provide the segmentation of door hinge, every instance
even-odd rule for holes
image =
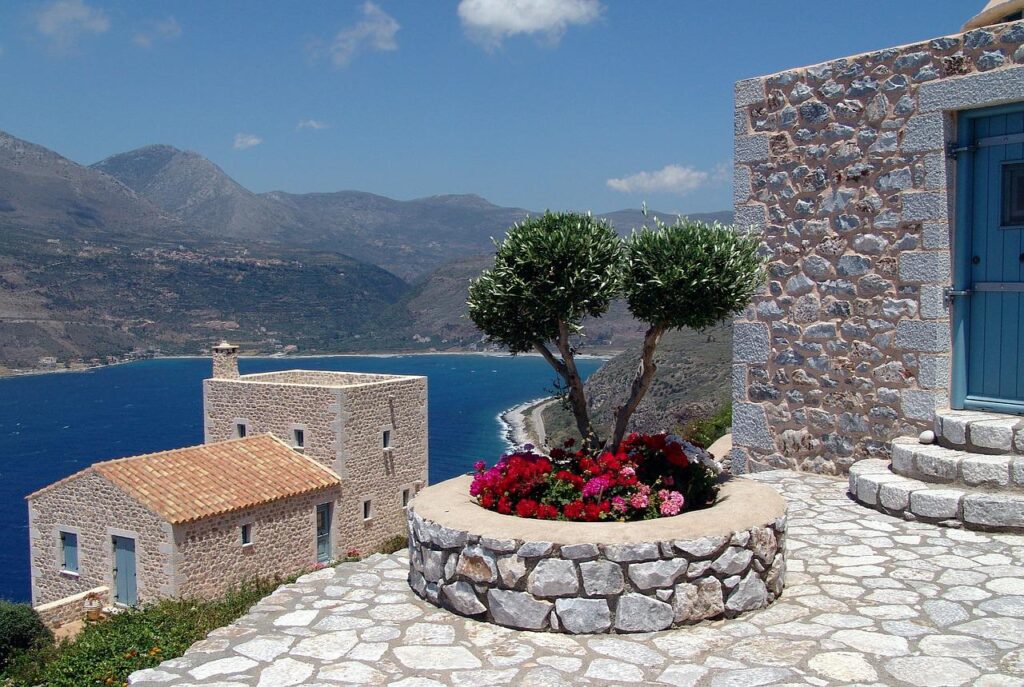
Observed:
[[[945,287],[943,292],[946,305],[951,304],[954,298],[971,296],[971,290],[967,289],[959,290],[952,287]]]
[[[956,141],[952,141],[947,144],[947,157],[950,159],[956,160],[961,152],[973,152],[978,149],[976,145],[972,145],[960,146]]]

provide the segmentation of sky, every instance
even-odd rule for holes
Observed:
[[[5,0],[0,3],[0,130],[45,146],[83,164],[149,144],[164,143],[203,154],[252,191],[322,192],[356,189],[404,199],[451,193],[476,193],[502,206],[603,211],[647,205],[664,212],[710,212],[731,207],[732,91],[736,80],[953,33],[984,4],[984,0],[505,0],[409,0],[266,2],[255,0],[181,0],[174,2],[79,0]]]

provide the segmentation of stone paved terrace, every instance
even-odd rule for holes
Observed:
[[[751,477],[778,487],[790,503],[787,586],[782,597],[770,608],[738,618],[652,634],[576,636],[514,631],[451,615],[419,600],[406,586],[407,555],[379,556],[314,573],[280,589],[232,626],[217,630],[182,657],[133,675],[134,686],[285,687],[292,685],[387,685],[415,687],[514,685],[531,686],[648,684],[707,687],[751,687],[759,685],[887,685],[1008,687],[1024,685],[1024,536],[972,532],[901,520],[862,507],[848,499],[846,481],[776,470]]]

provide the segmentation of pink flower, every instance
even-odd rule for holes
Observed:
[[[630,497],[629,503],[632,507],[638,510],[643,510],[647,508],[649,501],[648,494],[642,491],[638,491]]]
[[[608,476],[600,475],[587,481],[582,490],[583,497],[593,497],[600,496],[605,490],[611,486],[611,480]]]
[[[483,472],[486,468],[486,464],[484,460],[479,460],[474,463],[474,469],[478,472]]]
[[[631,467],[627,466],[621,469],[621,473],[623,477],[630,478],[635,476],[635,469]]]
[[[611,505],[612,509],[616,512],[621,513],[625,512],[627,507],[627,503],[625,499],[620,496],[616,496],[611,499]]]
[[[684,501],[683,495],[677,491],[663,490],[658,491],[658,496],[661,502],[659,509],[660,513],[664,516],[669,516],[676,515],[681,511]]]

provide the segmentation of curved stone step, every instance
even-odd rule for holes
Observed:
[[[859,503],[894,516],[946,524],[959,523],[970,529],[1024,531],[1024,494],[1004,491],[929,483],[891,472],[889,461],[872,459],[857,462],[850,469],[850,493]]]
[[[911,438],[894,439],[891,449],[892,459],[891,469],[896,474],[925,482],[970,488],[982,487],[993,490],[1002,490],[1024,494],[1024,457],[1010,454],[984,455],[945,447],[937,444],[923,445]]]
[[[936,413],[934,424],[935,432],[939,444],[945,447],[982,454],[997,455],[1010,454],[1019,455],[1024,454],[1024,416],[987,412],[960,410],[941,410]]]

